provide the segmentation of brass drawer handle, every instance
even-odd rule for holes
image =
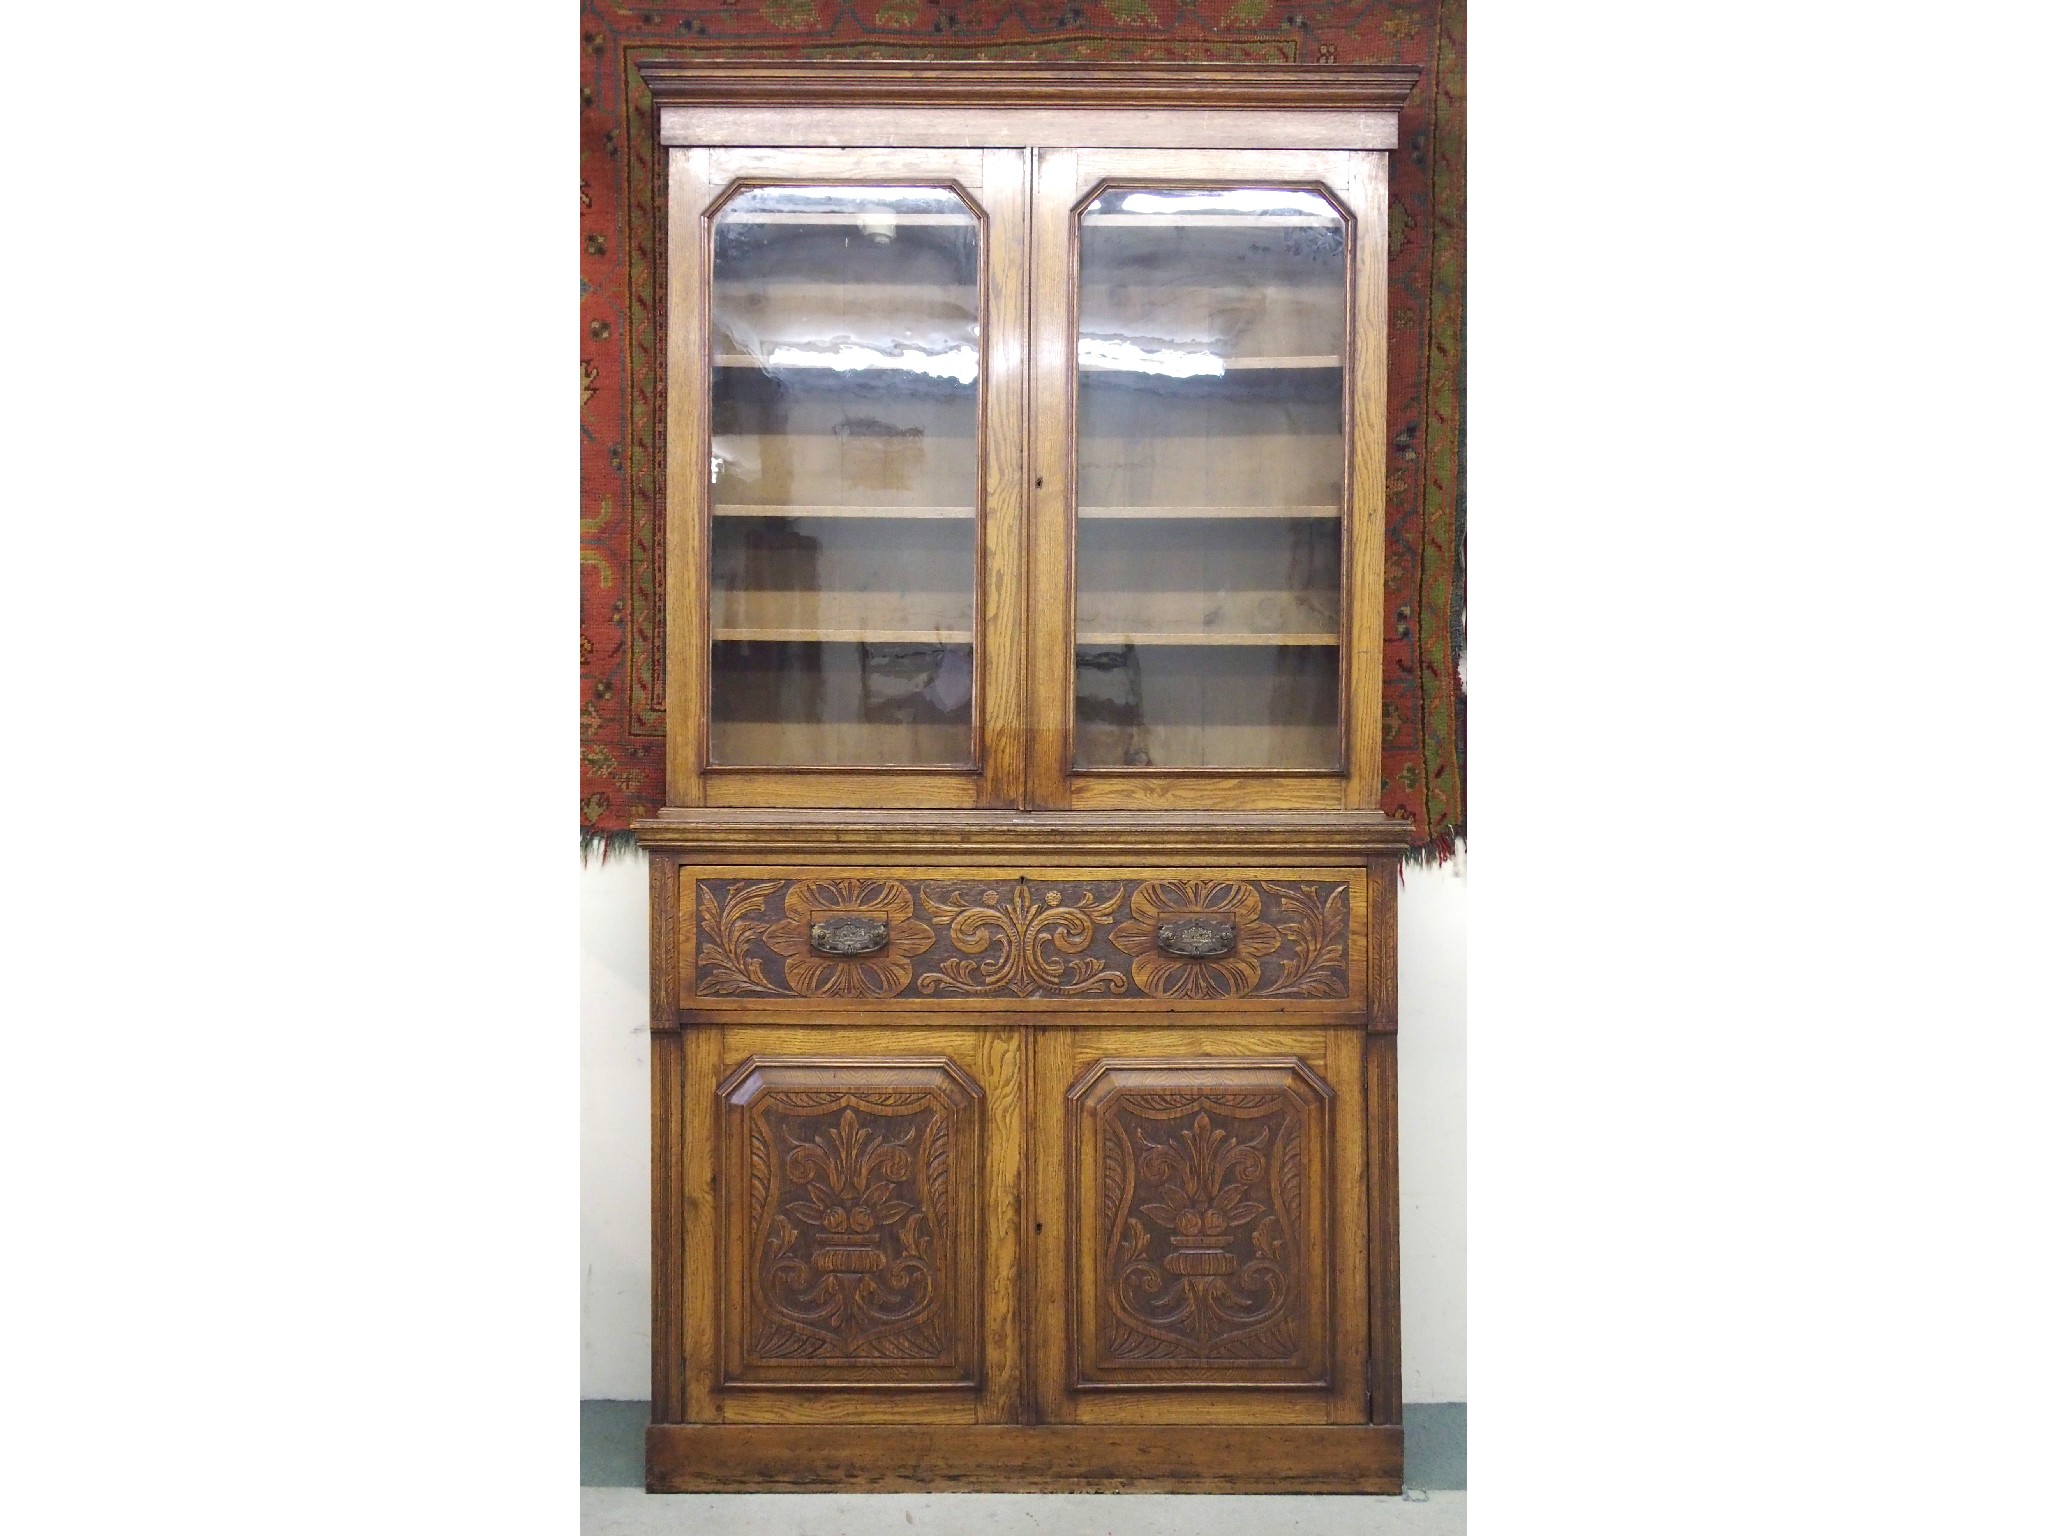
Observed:
[[[861,916],[840,916],[813,922],[810,929],[810,944],[815,951],[829,955],[856,956],[870,954],[885,948],[888,942],[888,921],[884,918]]]
[[[1227,954],[1235,948],[1237,939],[1235,920],[1228,918],[1192,917],[1159,924],[1156,944],[1164,953],[1187,958],[1211,958]]]

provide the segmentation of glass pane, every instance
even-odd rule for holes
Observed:
[[[1085,209],[1080,226],[1077,442],[1075,767],[1334,769],[1341,767],[1339,646],[1343,607],[1344,379],[1347,327],[1346,226],[1335,208],[1315,191],[1243,188],[1113,189]]]
[[[715,219],[712,288],[711,761],[728,766],[965,766],[972,763],[980,348],[980,230],[972,213],[951,190],[913,187],[785,186],[742,192]]]

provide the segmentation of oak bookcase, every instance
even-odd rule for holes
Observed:
[[[1408,828],[1379,813],[1388,156],[1411,68],[643,63],[667,153],[665,277],[666,809],[636,826],[652,879],[654,1397],[649,1489],[1093,1489],[1399,1491],[1401,1474],[1395,1087],[1395,879]]]

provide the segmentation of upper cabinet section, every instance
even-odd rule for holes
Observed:
[[[665,398],[667,800],[672,806],[1370,808],[1377,804],[1384,419],[1385,153],[1415,71],[1172,65],[1089,70],[960,64],[644,65],[668,149]]]

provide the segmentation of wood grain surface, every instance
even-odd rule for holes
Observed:
[[[1263,1425],[981,1426],[966,1428],[933,1425],[727,1426],[653,1424],[647,1431],[647,1487],[654,1492],[814,1492],[823,1489],[876,1492],[1120,1492],[1397,1494],[1401,1490],[1402,1432],[1398,1426]]]

